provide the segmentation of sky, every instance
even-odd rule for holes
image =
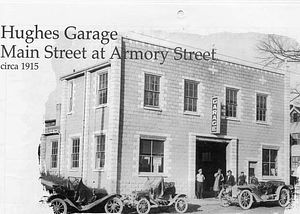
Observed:
[[[0,25],[14,25],[19,28],[31,28],[36,24],[43,29],[63,29],[71,24],[81,29],[114,29],[120,32],[125,31],[143,32],[156,31],[162,31],[172,33],[186,33],[200,35],[207,35],[227,32],[236,34],[253,33],[277,34],[286,36],[300,41],[299,13],[300,5],[297,1],[241,1],[174,1],[127,1],[100,2],[94,1],[44,1],[44,3],[36,3],[36,1],[1,1],[0,2],[1,13],[0,18]],[[37,160],[37,148],[43,128],[43,121],[45,117],[45,105],[49,96],[56,89],[57,74],[65,72],[64,62],[58,62],[59,66],[51,60],[41,59],[29,59],[28,62],[39,64],[39,70],[20,70],[0,69],[0,203],[0,213],[8,214],[31,213],[47,213],[49,209],[42,207],[38,202],[41,197],[47,193],[42,190],[39,179],[39,168]],[[8,38],[4,39],[0,38],[0,44],[11,45],[15,44],[21,47],[25,47],[24,41]],[[23,59],[6,59],[0,58],[0,64],[20,64],[28,61]],[[37,40],[30,47],[40,48],[55,42],[50,40]]]

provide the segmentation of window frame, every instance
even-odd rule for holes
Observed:
[[[74,81],[72,80],[71,79],[68,83],[68,113],[72,113],[74,110]]]
[[[184,79],[184,112],[190,112],[197,113],[198,111],[199,105],[198,107],[199,91],[199,82],[197,81],[186,79]],[[191,95],[189,94],[190,90],[191,90],[191,85],[193,85],[193,87],[192,91],[193,95]],[[190,107],[190,100],[192,100],[192,109],[188,108]],[[188,87],[185,86],[189,85],[188,86]],[[185,101],[189,100],[188,101],[188,102]],[[195,105],[195,110],[194,108]],[[188,93],[186,93],[187,91]]]
[[[238,103],[239,97],[238,99],[240,89],[232,87],[225,87],[225,104],[226,102],[225,109],[225,116],[229,118],[238,118]],[[233,103],[230,102],[230,96],[230,92],[235,92],[235,95]],[[228,111],[229,106],[232,107],[232,113],[230,114],[228,114],[229,109]],[[227,93],[228,91],[229,93]],[[234,114],[235,112],[235,116]]]
[[[160,102],[161,84],[161,76],[156,74],[145,73],[144,80],[144,107],[157,108],[157,109],[160,108]],[[152,103],[147,103],[149,102],[147,98],[148,98],[147,93],[148,93],[152,94],[153,99]],[[155,78],[154,79],[153,86],[154,84],[154,89],[150,89],[151,85],[151,77]],[[147,83],[147,76],[149,76],[149,80]],[[147,89],[147,84],[149,81],[149,85]],[[155,86],[159,87],[157,91]],[[153,97],[153,93],[156,96],[154,97]],[[156,82],[158,82],[159,83],[155,85]],[[157,101],[157,106],[156,104]]]
[[[108,71],[105,71],[97,73],[97,77],[96,94],[96,102],[97,106],[100,106],[107,105],[108,101]],[[101,97],[99,96],[104,95]],[[101,92],[104,91],[104,93]]]
[[[268,96],[269,96],[268,94],[260,93],[256,93],[256,120],[257,122],[266,123],[268,122]],[[259,98],[265,98],[265,102],[263,104],[265,105],[261,105],[262,102],[258,102],[262,99]]]
[[[151,175],[160,174],[160,175],[165,173],[165,162],[164,164],[165,158],[165,142],[167,141],[160,139],[156,139],[140,138],[139,145],[138,162],[139,164],[138,169],[138,173],[141,174],[147,174]],[[150,161],[149,166],[150,164],[150,171],[141,171],[141,157],[148,157]],[[150,154],[143,154],[141,153],[142,143],[146,141],[150,141],[151,146],[150,147]],[[160,155],[157,154],[153,154],[153,144],[154,142],[158,142],[162,143],[162,150]],[[160,157],[161,159],[161,164],[158,168],[158,172],[155,172],[154,170],[153,157]],[[161,170],[160,172],[160,168],[161,166]]]
[[[57,140],[55,141],[51,141],[51,161],[50,168],[53,169],[57,169],[58,167],[58,142]],[[54,149],[54,147],[55,143],[56,145]]]
[[[70,140],[72,141],[71,144],[71,169],[78,169],[80,166],[80,139],[79,137],[75,137]],[[77,143],[78,140],[78,145],[74,146],[74,143]],[[77,148],[78,152],[74,149],[75,148]],[[76,164],[74,166],[74,163],[78,163]],[[76,157],[76,159],[73,158]]]
[[[262,148],[262,176],[265,177],[277,177],[278,175],[278,156],[279,150],[274,148]],[[266,162],[264,159],[264,150],[268,151],[268,159]],[[268,174],[265,174],[264,169],[264,164],[267,164],[268,166]],[[276,154],[276,158],[275,156],[274,161],[272,161],[272,151],[274,152],[275,150]],[[273,175],[272,171],[272,165],[274,165],[274,168],[275,170]]]
[[[106,144],[106,135],[104,134],[100,134],[95,136],[95,149],[96,147],[95,152],[95,169],[99,170],[104,169],[106,161],[105,162],[106,157],[105,159],[106,154],[105,156],[106,150],[105,148]],[[103,143],[102,139],[103,141],[104,139],[104,145],[102,145],[102,148],[104,148],[104,150],[101,150],[101,142]],[[102,155],[101,155],[100,159],[98,157],[99,152],[101,154],[104,154],[104,158]],[[101,158],[103,157],[103,159],[102,159],[104,163],[102,167],[101,164]],[[98,138],[100,140],[100,144],[98,147],[99,140],[98,142]],[[100,165],[98,162],[98,161],[99,159],[100,161]],[[99,151],[98,149],[99,147]]]

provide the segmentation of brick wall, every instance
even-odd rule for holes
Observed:
[[[233,170],[235,175],[241,171],[246,171],[248,166],[246,160],[258,160],[258,178],[262,180],[261,171],[261,159],[262,147],[269,144],[278,146],[280,159],[287,153],[283,145],[287,143],[283,127],[285,110],[284,97],[285,84],[284,75],[251,68],[226,62],[188,61],[181,60],[175,61],[170,55],[163,65],[155,61],[125,59],[123,68],[124,76],[124,114],[122,118],[123,125],[122,140],[122,155],[120,181],[120,189],[121,193],[130,192],[142,186],[146,179],[138,173],[138,167],[139,141],[140,137],[144,132],[150,135],[167,136],[165,159],[165,172],[166,180],[175,181],[178,192],[185,192],[193,186],[186,181],[193,179],[197,169],[189,164],[189,156],[194,155],[194,148],[191,143],[190,133],[196,133],[197,136],[203,134],[210,134],[211,98],[214,94],[219,96],[223,104],[225,100],[225,87],[234,87],[239,89],[239,115],[238,120],[227,120],[224,136],[236,139],[236,146],[230,145],[229,159],[237,159],[236,163],[230,162],[227,167]],[[144,86],[145,72],[161,76],[160,81],[161,85],[160,94],[160,107],[159,111],[144,108]],[[184,90],[183,83],[185,79],[199,81],[199,109],[196,115],[185,114],[183,110]],[[256,123],[256,93],[263,93],[268,95],[268,102],[267,123]],[[124,39],[125,50],[166,50],[166,49],[130,40]],[[280,164],[279,169],[279,179],[285,179],[284,170],[288,165]]]

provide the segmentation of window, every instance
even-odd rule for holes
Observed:
[[[256,101],[256,120],[259,121],[266,121],[267,102],[267,95],[259,94],[257,94]]]
[[[263,149],[263,153],[262,172],[263,176],[277,176],[277,156],[278,150],[268,149]]]
[[[58,156],[58,141],[53,141],[52,143],[51,158],[51,168],[57,168]]]
[[[229,117],[237,117],[237,98],[238,90],[236,89],[230,88],[226,88],[226,116]]]
[[[98,75],[98,87],[97,91],[98,95],[98,105],[105,104],[107,103],[108,84],[108,73],[102,73]]]
[[[300,116],[299,118],[298,113],[294,112],[292,115],[292,121],[291,119],[292,124],[294,122],[299,122]]]
[[[79,166],[79,159],[80,143],[80,139],[78,138],[74,139],[72,139],[72,149],[71,160],[72,168],[78,168]]]
[[[140,141],[140,145],[139,166],[139,172],[164,173],[163,172],[164,152],[164,141],[154,140],[141,139]]]
[[[97,169],[102,168],[104,167],[105,163],[105,135],[100,135],[96,137],[96,144],[97,142],[96,149],[96,167]]]
[[[69,89],[68,96],[69,94],[68,102],[69,106],[68,107],[68,112],[72,112],[73,108],[73,101],[74,89],[74,85],[73,81],[70,81],[69,84]]]
[[[159,106],[159,102],[160,84],[160,77],[158,76],[147,74],[145,76],[145,82],[144,101],[144,105],[147,106],[153,107],[157,107]]]
[[[184,87],[184,111],[191,111],[196,112],[197,110],[197,98],[198,100],[197,93],[198,95],[197,91],[198,83],[193,81],[185,80]]]
[[[298,166],[298,162],[300,162],[300,156],[292,156],[292,169],[296,169]]]

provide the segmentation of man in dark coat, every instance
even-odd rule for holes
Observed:
[[[233,186],[235,183],[235,179],[233,175],[232,176],[232,172],[233,171],[229,170],[228,169],[226,179],[226,183],[224,184],[227,184],[231,186]]]

